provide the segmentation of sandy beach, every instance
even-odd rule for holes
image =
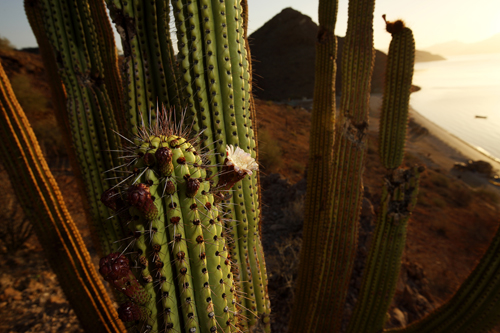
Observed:
[[[409,153],[417,154],[425,160],[428,167],[450,171],[456,162],[466,162],[469,160],[482,160],[491,164],[493,168],[498,172],[500,171],[500,162],[481,152],[469,144],[448,132],[436,124],[432,122],[410,107],[409,117],[423,129],[419,135],[413,134],[409,131],[406,149]],[[372,94],[370,101],[370,129],[378,131],[380,111],[382,100],[382,94]],[[469,172],[462,175],[465,182],[474,187],[489,185],[493,188],[500,189],[488,183],[485,177]],[[458,173],[453,169],[453,174]]]

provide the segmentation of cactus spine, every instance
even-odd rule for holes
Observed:
[[[34,229],[52,268],[57,275],[60,284],[82,324],[85,329],[100,332],[124,332],[123,324],[116,322],[116,312],[112,306],[111,301],[98,277],[87,250],[80,235],[67,210],[58,187],[44,159],[40,148],[26,117],[16,99],[3,69],[0,63],[0,152],[3,158],[2,162],[12,182],[14,190],[27,216],[34,225]]]

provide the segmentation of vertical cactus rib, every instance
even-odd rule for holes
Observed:
[[[125,133],[127,129],[127,125],[125,117],[124,102],[124,98],[122,86],[122,80],[119,71],[117,50],[115,44],[113,31],[109,20],[107,14],[106,8],[104,4],[104,0],[90,0],[89,3],[92,21],[95,25],[97,41],[102,61],[102,69],[105,73],[104,78],[114,113],[113,114],[116,120],[120,132]]]
[[[413,68],[415,48],[414,38],[411,30],[403,26],[399,31],[393,31],[387,61],[385,87],[380,122],[380,132],[379,147],[382,162],[384,166],[389,169],[397,168],[402,163],[406,136],[406,130],[408,119],[408,109],[413,72]]]
[[[252,270],[252,274],[255,280],[254,285],[258,307],[259,316],[264,326],[264,332],[271,332],[270,321],[270,315],[271,311],[268,290],[268,283],[266,266],[261,239],[262,228],[261,224],[262,218],[260,206],[261,191],[260,182],[260,173],[253,173],[251,181],[252,189],[244,189],[245,193],[251,197],[255,211],[255,215],[253,222],[249,223],[249,239],[250,259]],[[248,85],[249,103],[247,116],[250,121],[247,123],[249,127],[250,151],[252,157],[259,162],[257,145],[258,139],[256,113],[252,91],[253,87],[252,72],[252,60],[247,36],[248,30],[248,2],[245,0],[241,0],[241,16],[243,20],[242,24],[246,55],[246,62],[248,70],[248,77],[247,81]],[[263,305],[265,309],[261,312],[262,305],[259,305],[259,300]]]
[[[125,330],[121,323],[116,322],[117,315],[112,306],[108,296],[96,273],[89,255],[85,248],[83,241],[68,213],[57,185],[46,164],[33,132],[12,91],[2,67],[0,64],[0,152],[14,189],[27,215],[33,224],[39,240],[45,251],[52,268],[57,275],[60,283],[68,299],[72,305],[84,328],[98,332],[124,332]]]
[[[316,287],[318,282],[318,269],[323,261],[322,256],[324,247],[323,230],[332,223],[330,209],[332,205],[331,188],[331,178],[333,163],[333,156],[335,109],[335,92],[336,58],[337,46],[334,32],[338,5],[337,1],[319,1],[319,27],[316,45],[315,85],[310,142],[310,150],[308,164],[307,189],[305,207],[303,245],[301,250],[300,259],[301,266],[299,272],[296,297],[301,302],[295,302],[289,328],[291,332],[316,332],[311,326],[313,320],[319,320],[310,316],[311,304],[315,302],[315,295],[310,292],[312,286]]]
[[[187,108],[188,112],[188,118],[193,124],[193,131],[197,133],[200,131],[200,127],[197,116],[197,109],[195,103],[195,94],[192,85],[193,77],[192,79],[190,60],[190,51],[188,37],[188,28],[190,29],[185,22],[187,21],[184,11],[184,6],[182,1],[178,0],[171,0],[177,33],[179,56],[178,54],[179,62],[179,70],[183,83],[181,87],[184,98],[182,102],[183,107]]]

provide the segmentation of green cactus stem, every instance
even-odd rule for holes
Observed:
[[[363,277],[362,285],[356,306],[350,321],[348,332],[380,332],[384,327],[387,311],[394,295],[401,265],[401,260],[406,240],[406,228],[410,215],[416,204],[420,174],[423,170],[422,166],[409,169],[395,169],[383,185],[381,203],[377,224]]]
[[[404,27],[403,21],[387,22],[387,30],[392,34],[392,38],[389,49],[386,71],[385,87],[380,121],[379,142],[379,147],[382,164],[389,169],[395,169],[402,163],[406,138],[406,129],[408,121],[408,114],[410,91],[412,80],[415,49],[415,43],[412,32],[409,28]]]
[[[325,245],[320,237],[325,226],[332,223],[329,209],[332,205],[330,177],[332,173],[334,136],[335,106],[335,87],[337,40],[334,32],[338,5],[337,1],[319,1],[319,29],[316,44],[316,63],[314,100],[311,124],[310,150],[308,163],[307,188],[305,207],[303,244],[300,257],[301,267],[298,278],[297,298],[305,301],[295,303],[290,325],[290,332],[304,332],[311,323],[304,320],[303,314],[307,312],[314,297],[310,288],[317,280],[317,268],[321,261],[321,257],[316,254],[321,253]]]
[[[257,165],[250,155],[240,150],[228,149],[226,176],[230,183],[223,186],[212,186],[204,162],[207,158],[198,153],[193,140],[187,140],[174,130],[171,119],[163,115],[153,130],[140,129],[141,136],[134,139],[138,146],[125,149],[131,160],[129,164],[130,172],[117,192],[114,188],[103,195],[103,202],[109,207],[117,211],[123,205],[120,198],[124,198],[124,204],[129,213],[129,221],[123,221],[135,236],[134,245],[137,252],[132,256],[140,265],[139,278],[142,288],[133,288],[134,292],[141,290],[141,297],[127,294],[129,300],[138,306],[122,306],[131,313],[123,318],[140,318],[139,325],[149,325],[153,331],[165,327],[171,330],[193,332],[238,331],[237,303],[238,297],[235,290],[227,246],[232,240],[227,240],[222,209],[216,204],[214,193],[227,192],[244,177],[256,170]],[[107,278],[116,288],[124,290],[123,282],[132,280],[128,272],[121,279]],[[118,258],[113,253],[112,259],[102,259],[102,264]],[[157,307],[156,303],[161,303],[163,307]],[[113,272],[119,269],[110,269],[106,269]],[[129,286],[136,286],[129,282]]]
[[[83,240],[69,214],[65,205],[58,187],[49,169],[33,132],[28,121],[16,99],[0,63],[0,154],[2,162],[13,185],[13,189],[27,216],[32,223],[38,239],[52,268],[56,274],[63,290],[85,330],[100,332],[125,332],[125,328],[121,323],[116,321],[117,314],[108,295],[97,274],[84,244]]]
[[[210,157],[210,163],[220,167],[224,164],[227,144],[241,148],[256,158],[256,148],[254,127],[250,105],[251,80],[249,55],[247,52],[242,13],[244,8],[237,0],[196,2],[181,0],[172,1],[177,30],[180,72],[184,80],[186,97],[194,97],[194,103],[189,103],[189,113],[197,118],[197,123],[202,131],[201,144],[204,151],[215,151]],[[243,294],[241,311],[248,320],[249,327],[257,324],[257,317],[268,317],[270,312],[267,291],[267,282],[264,260],[258,260],[257,253],[262,252],[259,228],[260,215],[258,186],[258,177],[256,173],[246,177],[234,188],[231,198],[215,198],[225,202],[229,233],[235,244],[228,243],[231,257],[235,264],[233,272]],[[213,183],[218,183],[219,174],[224,174],[220,168],[212,177]]]
[[[169,7],[167,1],[139,1],[105,0],[110,11],[110,15],[120,35],[124,52],[125,88],[129,130],[135,134],[143,126],[152,126],[156,122],[155,111],[157,102],[169,108],[175,108],[178,114],[181,115],[181,95],[176,77],[175,61],[168,22],[169,18]]]
[[[355,257],[359,215],[362,196],[362,176],[368,116],[370,81],[374,61],[373,32],[372,26],[374,5],[374,0],[365,0],[361,1],[350,1],[348,27],[345,40],[342,66],[343,68],[341,104],[339,118],[336,122],[332,166],[330,176],[332,180],[330,193],[334,197],[331,205],[326,197],[322,202],[314,216],[319,216],[322,210],[330,211],[326,223],[315,230],[316,234],[307,235],[317,243],[307,255],[301,254],[302,260],[317,263],[316,267],[307,268],[313,273],[302,272],[299,274],[312,274],[308,281],[301,280],[296,293],[301,296],[295,304],[305,302],[309,307],[302,306],[304,311],[300,313],[296,309],[291,327],[298,332],[313,332],[326,331],[337,332],[340,328],[347,288]],[[316,290],[309,296],[304,290],[312,287]],[[297,323],[302,319],[304,324]],[[310,186],[319,186],[317,183]]]
[[[40,25],[33,29],[38,30],[38,35],[46,35],[50,43],[53,55],[44,58],[56,57],[59,70],[67,95],[67,120],[71,133],[73,147],[80,169],[78,173],[82,177],[90,209],[91,221],[90,225],[99,252],[111,253],[115,246],[114,240],[122,237],[122,231],[117,219],[110,216],[108,211],[98,202],[99,194],[102,190],[115,184],[115,167],[119,166],[117,156],[113,151],[119,146],[119,138],[116,134],[117,127],[113,114],[112,106],[104,78],[103,64],[91,13],[90,8],[86,2],[69,3],[64,1],[43,0],[38,3],[43,21],[43,33]],[[101,174],[108,170],[113,170],[108,173],[108,180],[103,180]],[[105,224],[100,221],[109,219],[110,223]],[[101,19],[108,19],[104,15]]]
[[[349,327],[347,332],[378,332],[383,329],[386,318],[386,314],[394,294],[401,264],[401,259],[406,239],[406,226],[417,199],[419,176],[424,167],[414,167],[410,169],[403,169],[399,168],[404,156],[404,148],[406,137],[408,106],[414,59],[414,42],[411,30],[405,27],[401,21],[387,22],[387,31],[391,32],[393,37],[389,51],[388,61],[386,71],[386,87],[384,94],[380,125],[380,156],[382,163],[388,170],[388,176],[384,182],[377,226],[364,273],[360,292]]]

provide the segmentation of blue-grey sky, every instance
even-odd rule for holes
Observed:
[[[488,38],[495,34],[500,33],[500,0],[478,0],[472,1],[456,0],[379,0],[376,3],[374,27],[375,37],[375,48],[383,50],[387,50],[391,35],[385,32],[385,27],[381,15],[386,13],[389,20],[393,20],[401,17],[407,24],[413,30],[418,48],[422,49],[432,45],[454,40],[466,42],[474,42]],[[36,42],[32,33],[25,15],[22,0],[0,0],[0,36],[7,37],[17,48],[35,46]],[[311,17],[316,23],[318,0],[249,0],[249,33],[253,32],[286,7],[291,7]],[[344,36],[347,25],[347,0],[339,0],[339,7],[336,31],[337,35]]]

